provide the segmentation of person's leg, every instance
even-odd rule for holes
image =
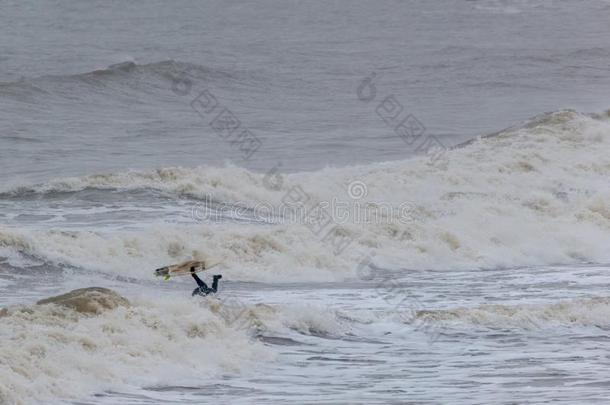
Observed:
[[[213,281],[211,291],[215,293],[217,292],[218,282],[219,279],[223,277],[220,275],[214,275],[213,277]]]
[[[194,279],[200,288],[205,289],[205,290],[209,289],[206,283],[201,280],[193,271],[191,274]]]

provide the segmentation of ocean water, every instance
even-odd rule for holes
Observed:
[[[367,404],[608,403],[609,393],[610,265],[610,34],[608,1],[436,0],[360,2],[158,2],[88,3],[67,1],[2,3],[0,19],[0,404],[302,403]],[[154,279],[153,269],[190,259],[221,263],[216,270],[223,274],[218,295],[192,298],[191,278]],[[116,292],[84,295],[77,307],[35,304],[42,299],[93,285]]]

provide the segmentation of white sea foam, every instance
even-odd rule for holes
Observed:
[[[202,378],[225,372],[246,371],[256,361],[272,359],[272,354],[259,343],[249,340],[249,330],[236,328],[228,322],[224,313],[204,302],[181,298],[175,299],[136,300],[129,308],[123,306],[94,315],[55,305],[40,305],[13,307],[0,313],[0,341],[0,403],[13,403],[22,404],[54,398],[78,398],[109,389],[124,389],[160,384],[198,384]]]
[[[564,325],[593,326],[607,328],[610,324],[610,297],[595,297],[560,301],[552,303],[513,305],[484,305],[472,308],[462,308],[449,310],[429,311],[420,311],[417,316],[420,320],[425,320],[429,323],[440,322],[459,322],[494,327],[507,327],[528,329]]]
[[[443,330],[460,330],[460,326],[528,330],[548,329],[553,331],[563,327],[608,328],[610,302],[607,297],[574,299],[523,305],[484,305],[443,310],[422,310],[406,317],[398,310],[370,310],[364,300],[354,297],[350,298],[365,304],[360,307],[339,308],[335,305],[307,304],[285,301],[275,304],[254,304],[232,299],[228,296],[201,300],[173,296],[152,299],[141,296],[128,303],[119,295],[96,290],[94,296],[102,305],[94,305],[95,311],[83,300],[67,302],[68,308],[53,304],[16,306],[0,311],[0,337],[3,343],[0,347],[0,402],[23,404],[60,398],[75,399],[106,391],[123,392],[149,387],[174,385],[200,387],[203,381],[216,375],[234,372],[246,374],[265,363],[271,363],[282,350],[281,344],[308,345],[315,337],[318,345],[304,351],[309,359],[314,352],[324,354],[325,341],[349,341],[353,339],[398,339],[399,346],[419,332],[431,334]],[[249,339],[253,334],[258,334],[281,346],[265,346],[260,341]],[[359,347],[346,358],[366,358],[367,348]]]
[[[541,116],[529,123],[448,151],[442,160],[433,165],[425,156],[402,161],[283,175],[276,191],[265,186],[268,177],[235,167],[166,168],[150,172],[130,172],[59,180],[29,189],[13,189],[12,193],[64,191],[74,191],[89,187],[131,190],[149,188],[169,193],[251,206],[264,202],[274,206],[280,206],[288,192],[297,186],[308,194],[310,204],[335,198],[350,201],[348,186],[357,180],[366,186],[366,192],[358,201],[362,204],[382,202],[397,207],[406,202],[413,204],[412,218],[408,221],[339,224],[340,232],[354,241],[337,256],[330,242],[299,223],[269,225],[225,223],[143,224],[141,229],[114,231],[95,230],[83,231],[0,229],[0,245],[50,260],[136,276],[147,276],[150,269],[187,258],[209,255],[224,258],[232,276],[250,280],[344,279],[355,276],[356,267],[364,255],[376,252],[378,264],[411,268],[484,268],[588,262],[610,263],[610,185],[610,124],[607,119],[566,111]]]
[[[54,398],[80,398],[108,390],[126,390],[161,385],[199,386],[202,380],[223,373],[247,373],[254,370],[253,365],[274,360],[276,353],[252,337],[255,333],[267,336],[286,335],[295,332],[303,335],[342,336],[349,330],[349,325],[336,312],[320,306],[303,305],[275,306],[261,304],[251,305],[229,299],[206,299],[170,298],[154,299],[141,298],[129,301],[109,290],[97,289],[88,294],[77,291],[69,295],[71,299],[52,299],[50,304],[14,306],[0,311],[0,337],[3,343],[0,347],[0,403],[22,404]],[[66,307],[54,303],[66,303]]]

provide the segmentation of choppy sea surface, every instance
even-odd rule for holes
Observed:
[[[459,404],[608,403],[609,385],[610,157],[610,34],[608,1],[434,1],[422,2],[214,2],[148,3],[6,2],[0,15],[0,404],[285,403],[452,403]],[[190,259],[219,263],[220,292],[207,298],[191,297],[191,278],[154,279],[154,268]],[[85,297],[78,308],[36,304],[40,299],[91,286],[109,288],[130,302],[112,294],[101,296],[104,310],[89,311],[100,302]]]

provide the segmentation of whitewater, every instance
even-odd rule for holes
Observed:
[[[582,355],[591,367],[604,367],[588,352],[605,339],[610,308],[603,275],[610,260],[609,150],[610,117],[562,111],[537,117],[512,128],[450,149],[439,162],[423,156],[401,161],[287,174],[275,190],[265,186],[265,175],[234,166],[158,169],[56,179],[45,183],[5,188],[1,193],[3,225],[0,231],[3,304],[10,304],[2,315],[2,399],[17,403],[54,398],[83,398],[97,392],[95,403],[146,402],[173,398],[177,391],[186,401],[212,389],[234,402],[244,392],[262,400],[289,395],[275,390],[306,377],[313,382],[332,379],[352,387],[347,392],[330,382],[321,397],[336,401],[354,401],[370,390],[361,382],[367,369],[390,376],[380,380],[380,403],[408,395],[419,400],[437,400],[460,378],[483,372],[473,356],[493,356],[510,347],[537,350],[535,359],[514,352],[489,372],[499,376],[488,384],[502,391],[503,384],[530,386],[549,398],[561,394],[564,378],[577,378],[561,364]],[[281,206],[283,196],[297,185],[317,201],[357,199],[366,204],[411,202],[406,221],[338,225],[353,241],[340,253],[303,223],[262,220],[255,210],[256,205]],[[191,285],[186,279],[164,283],[151,277],[154,267],[190,258],[211,259],[211,255],[224,261],[222,295],[204,300],[188,298]],[[33,304],[33,298],[64,292],[82,285],[102,285],[120,292],[132,302],[92,314],[78,309]],[[226,209],[212,221],[201,215],[205,203],[246,208],[236,218]],[[429,386],[415,386],[400,379],[402,372],[438,376]],[[455,401],[483,398],[486,391],[472,382]],[[597,379],[582,376],[593,396],[605,394]],[[577,342],[575,352],[561,356],[562,335]],[[366,187],[366,194],[350,195],[348,187],[356,180]],[[298,402],[318,398],[309,391],[291,393]],[[528,378],[502,368],[531,367]],[[280,370],[285,376],[280,381],[260,376]],[[345,368],[353,370],[346,380],[337,376]],[[550,343],[541,337],[559,333]],[[28,281],[27,274],[35,274],[38,281]],[[518,299],[527,295],[527,305]]]
[[[401,161],[282,175],[282,184],[274,190],[265,184],[265,175],[234,166],[185,168],[178,167],[58,179],[43,184],[2,189],[4,221],[0,234],[3,248],[59,264],[88,268],[132,277],[147,278],[151,268],[189,256],[201,260],[212,254],[224,258],[230,275],[251,281],[287,281],[344,280],[354,278],[358,260],[373,250],[380,255],[380,266],[419,269],[503,268],[527,265],[609,263],[610,192],[607,181],[610,170],[608,117],[587,115],[571,111],[561,111],[536,118],[521,125],[453,149],[434,163],[424,156]],[[408,200],[408,209],[397,211],[402,217],[388,222],[372,216],[369,221],[349,221],[338,226],[352,241],[341,254],[308,227],[307,221],[269,223],[270,214],[261,219],[260,206],[271,214],[283,204],[282,199],[296,187],[306,191],[314,205],[335,199],[345,203],[347,213],[382,202],[395,207]],[[349,185],[360,181],[367,195],[349,195]],[[225,208],[211,222],[205,220],[220,202]],[[68,200],[69,212],[57,208],[57,199]]]

